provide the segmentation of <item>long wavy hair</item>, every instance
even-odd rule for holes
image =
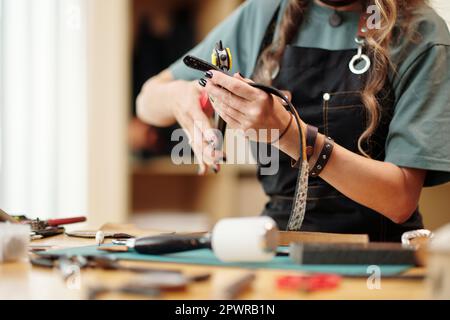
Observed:
[[[367,48],[372,61],[372,66],[368,74],[367,81],[362,92],[362,100],[367,112],[367,128],[358,139],[358,149],[365,157],[371,157],[362,146],[370,144],[370,138],[375,132],[381,119],[381,106],[377,96],[383,88],[390,72],[395,70],[390,59],[390,46],[394,40],[393,35],[397,37],[409,37],[414,38],[414,33],[411,23],[417,8],[425,4],[427,0],[362,0],[363,7],[374,3],[379,9],[381,18],[381,29],[373,29],[369,31],[366,38]],[[303,21],[309,2],[315,0],[289,0],[282,18],[277,39],[263,51],[260,57],[255,74],[255,81],[271,84],[272,80],[271,76],[280,63],[287,45],[291,43]]]

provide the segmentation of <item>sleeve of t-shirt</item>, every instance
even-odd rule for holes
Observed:
[[[254,68],[263,36],[270,19],[279,5],[281,0],[251,0],[247,1],[238,8],[226,19],[212,30],[203,41],[187,53],[207,61],[211,61],[211,53],[216,43],[220,40],[223,42],[224,46],[230,48],[233,59],[233,65],[232,72],[239,72],[245,76],[250,77]],[[174,79],[191,81],[199,78],[203,75],[197,71],[186,67],[181,58],[169,67]]]
[[[390,125],[386,148],[386,161],[400,166],[427,170],[425,186],[433,186],[450,181],[450,46],[437,44],[427,49],[413,61],[402,75],[396,86],[396,101],[394,115]]]

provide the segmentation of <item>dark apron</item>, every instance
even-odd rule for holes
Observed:
[[[366,127],[366,112],[361,99],[361,94],[365,81],[364,76],[356,75],[349,70],[348,63],[355,54],[356,50],[331,51],[322,49],[288,46],[282,59],[280,72],[272,85],[280,90],[289,90],[292,94],[292,101],[304,122],[319,128],[319,132],[332,138],[341,146],[358,154],[358,139]],[[422,218],[417,209],[406,223],[399,225],[380,214],[351,200],[320,178],[310,178],[306,212],[301,231],[356,234],[368,234],[371,241],[400,241],[401,235],[406,231],[423,228]],[[281,229],[285,231],[290,215],[299,170],[291,167],[291,158],[280,151],[280,161],[278,174],[272,175],[261,175],[262,164],[259,165],[258,177],[266,193],[271,199],[266,205],[263,215],[273,217]],[[388,83],[378,97],[382,107],[382,120],[378,129],[366,147],[373,159],[383,161],[385,157],[385,145],[394,105],[393,91]],[[325,94],[329,95],[329,100],[324,99]],[[268,147],[260,143],[258,147]]]

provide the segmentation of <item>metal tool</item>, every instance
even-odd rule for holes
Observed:
[[[37,254],[29,260],[33,266],[49,268],[59,268],[61,264],[69,262],[73,265],[77,265],[80,269],[89,268],[109,270],[115,270],[126,271],[136,273],[161,273],[180,274],[180,270],[175,270],[141,267],[128,267],[121,264],[117,258],[109,255],[99,256],[70,256],[72,257],[55,255],[41,255]]]
[[[98,231],[66,231],[65,234],[70,237],[82,238],[91,239],[95,239]],[[106,239],[127,239],[134,238],[134,236],[126,233],[117,233],[113,232],[103,231],[105,240]]]
[[[64,227],[47,227],[43,229],[37,229],[30,232],[30,236],[31,240],[36,240],[62,234],[64,233],[65,229]]]
[[[30,240],[36,240],[57,235],[62,234],[66,231],[63,225],[78,223],[86,221],[86,217],[75,217],[58,219],[40,220],[39,218],[33,219],[28,218],[24,215],[16,216],[11,216],[2,211],[1,213],[0,222],[4,219],[10,222],[22,224],[29,225],[31,230],[30,235]]]
[[[152,288],[154,287],[148,288],[136,287],[132,285],[127,284],[116,288],[104,286],[97,286],[89,288],[87,296],[87,300],[97,300],[100,295],[111,293],[131,294],[145,296],[151,298],[156,298],[161,295],[161,291],[157,288]]]
[[[124,285],[118,287],[98,286],[89,288],[88,299],[93,300],[97,299],[101,294],[114,293],[119,293],[139,295],[146,296],[151,298],[158,297],[164,292],[181,291],[185,291],[188,287],[189,284],[196,282],[202,282],[210,279],[210,274],[201,274],[193,276],[186,276],[182,274],[174,273],[173,274],[167,273],[153,273],[151,274],[139,276],[133,279]]]
[[[58,227],[64,225],[79,223],[87,221],[86,217],[80,217],[82,216],[78,217],[66,218],[58,219],[40,220],[39,218],[35,219],[23,220],[19,222],[26,224],[30,224],[32,231],[41,230],[43,230],[49,227]]]
[[[219,294],[216,294],[215,299],[222,300],[231,300],[236,299],[247,290],[249,289],[256,278],[256,274],[252,272],[240,277],[236,280],[232,282],[224,288],[220,290]]]
[[[181,252],[196,249],[211,248],[211,243],[210,234],[204,234],[202,235],[163,235],[147,237],[135,239],[113,240],[113,244],[121,246],[125,246],[133,249],[140,253],[157,255],[164,254]]]
[[[222,71],[226,72],[230,72],[232,68],[232,60],[231,49],[224,47],[222,41],[219,41],[213,50],[212,55],[212,64]],[[225,137],[226,128],[227,124],[216,112],[215,117],[216,127],[222,135],[219,140],[222,144]],[[222,145],[218,145],[216,149],[222,149]]]

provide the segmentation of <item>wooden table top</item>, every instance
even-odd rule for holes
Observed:
[[[100,285],[117,286],[140,276],[129,272],[97,270],[89,269],[81,271],[80,286],[68,286],[63,280],[59,271],[32,266],[29,262],[0,264],[0,299],[86,299],[88,295],[88,289]],[[381,279],[381,289],[368,289],[366,278],[344,278],[339,288],[320,292],[310,293],[281,290],[276,287],[276,280],[278,276],[297,274],[297,272],[272,270],[257,270],[256,279],[251,288],[241,295],[240,299],[264,300],[269,299],[297,299],[301,300],[309,299],[426,299],[425,280],[387,279]],[[214,299],[223,287],[248,272],[248,270],[233,268],[144,262],[122,262],[128,266],[142,266],[181,270],[188,275],[193,275],[208,272],[213,276],[209,281],[191,284],[186,291],[162,293],[161,298],[172,300],[187,299],[191,300],[202,299]],[[32,242],[33,245],[49,245],[57,247],[69,247],[91,245],[95,244],[94,240],[70,238],[63,235],[56,237]],[[106,294],[101,296],[102,299],[139,299],[144,297],[121,294]],[[408,272],[414,274],[423,274],[426,270],[417,268]]]

